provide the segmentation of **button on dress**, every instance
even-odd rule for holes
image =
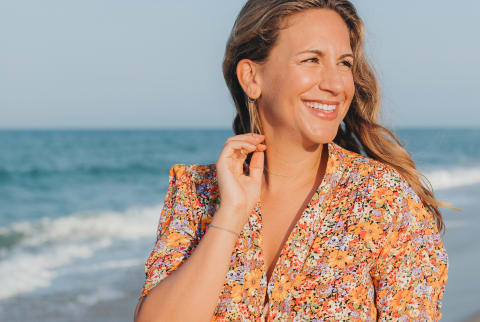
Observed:
[[[257,202],[240,234],[232,251],[229,268],[211,321],[325,321],[329,320],[384,321],[393,319],[438,321],[441,317],[440,309],[448,274],[448,257],[433,216],[406,180],[391,166],[348,150],[331,141],[328,146],[328,160],[324,177],[282,247],[268,284],[262,250],[262,225],[261,200]],[[158,225],[156,242],[145,264],[146,277],[141,296],[147,295],[153,287],[175,270],[190,256],[207,230],[220,201],[215,164],[174,164],[169,173],[169,184]],[[264,302],[268,293],[268,302]]]

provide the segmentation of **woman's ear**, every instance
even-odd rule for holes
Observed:
[[[260,96],[262,91],[261,87],[260,66],[251,60],[247,59],[242,59],[237,63],[236,72],[239,83],[245,93],[252,99],[256,99]]]

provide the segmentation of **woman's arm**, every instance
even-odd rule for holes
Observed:
[[[199,242],[197,237],[200,211],[196,209],[195,190],[193,182],[184,165],[176,165],[170,171],[169,187],[159,223],[156,245],[145,265],[147,276],[141,298],[135,311],[135,322],[168,321],[211,321],[230,263],[231,256],[238,236],[222,229],[208,229]],[[240,134],[227,139],[216,165],[216,172],[221,200],[221,204],[215,213],[211,223],[234,231],[240,232],[247,221],[251,210],[259,199],[263,170],[263,152],[267,147],[260,143],[263,139],[262,135]],[[243,164],[249,152],[253,152],[249,167],[249,175],[244,175]]]
[[[375,298],[377,309],[377,316],[379,321],[403,319],[409,320],[438,321],[441,317],[440,309],[448,274],[448,257],[433,216],[427,210],[413,190],[402,180],[398,174],[394,174],[394,193],[380,203],[387,205],[390,228],[383,243],[383,247],[372,269],[371,274],[375,289]]]
[[[176,270],[154,287],[147,296],[142,296],[135,311],[135,322],[174,321],[210,321],[215,309],[228,269],[231,256],[237,237],[232,233],[218,229],[208,229],[190,257]],[[235,209],[224,209],[220,207],[215,214],[211,223],[237,231],[241,230],[243,223],[234,221],[235,213]]]
[[[198,241],[198,227],[202,213],[196,209],[196,193],[191,176],[186,170],[185,165],[175,165],[170,172],[169,187],[159,223],[156,245],[145,265],[147,278],[142,293],[142,298],[139,302],[135,311],[135,322],[168,321],[210,321],[213,314],[228,271],[232,253],[238,236],[222,229],[208,229],[204,236]],[[228,138],[216,164],[216,174],[222,203],[214,215],[211,223],[237,232],[241,231],[249,217],[250,211],[259,199],[263,170],[263,152],[267,147],[260,143],[264,137],[260,135],[243,134]],[[243,164],[249,152],[253,152],[249,167],[249,175],[244,175]]]

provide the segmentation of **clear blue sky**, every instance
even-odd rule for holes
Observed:
[[[65,1],[1,0],[0,8],[0,128],[153,128],[176,127],[230,128],[234,109],[221,73],[221,64],[227,37],[244,0],[174,1],[113,1],[99,0]],[[480,126],[480,79],[478,31],[480,27],[480,2],[472,0],[457,3],[450,1],[375,1],[355,0],[355,4],[367,27],[366,46],[383,91],[383,121],[388,126],[401,127],[408,126],[449,127]]]

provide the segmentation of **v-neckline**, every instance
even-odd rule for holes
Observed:
[[[285,253],[286,249],[290,244],[292,239],[296,234],[299,228],[299,223],[304,217],[312,206],[313,202],[317,199],[322,189],[327,183],[327,181],[334,169],[332,153],[333,155],[333,143],[328,143],[323,147],[327,146],[327,162],[322,180],[321,180],[312,196],[296,220],[294,226],[290,231],[286,240],[282,245],[277,257],[274,260],[275,264],[274,264],[270,278],[267,278],[268,269],[266,265],[264,254],[264,245],[263,222],[261,209],[262,203],[259,199],[257,203],[257,213],[259,218],[260,240],[259,246],[260,248],[260,259],[263,271],[263,276],[265,279],[267,286],[267,290],[262,307],[267,304],[270,300],[268,291],[269,285],[273,284],[280,262],[283,253]]]

